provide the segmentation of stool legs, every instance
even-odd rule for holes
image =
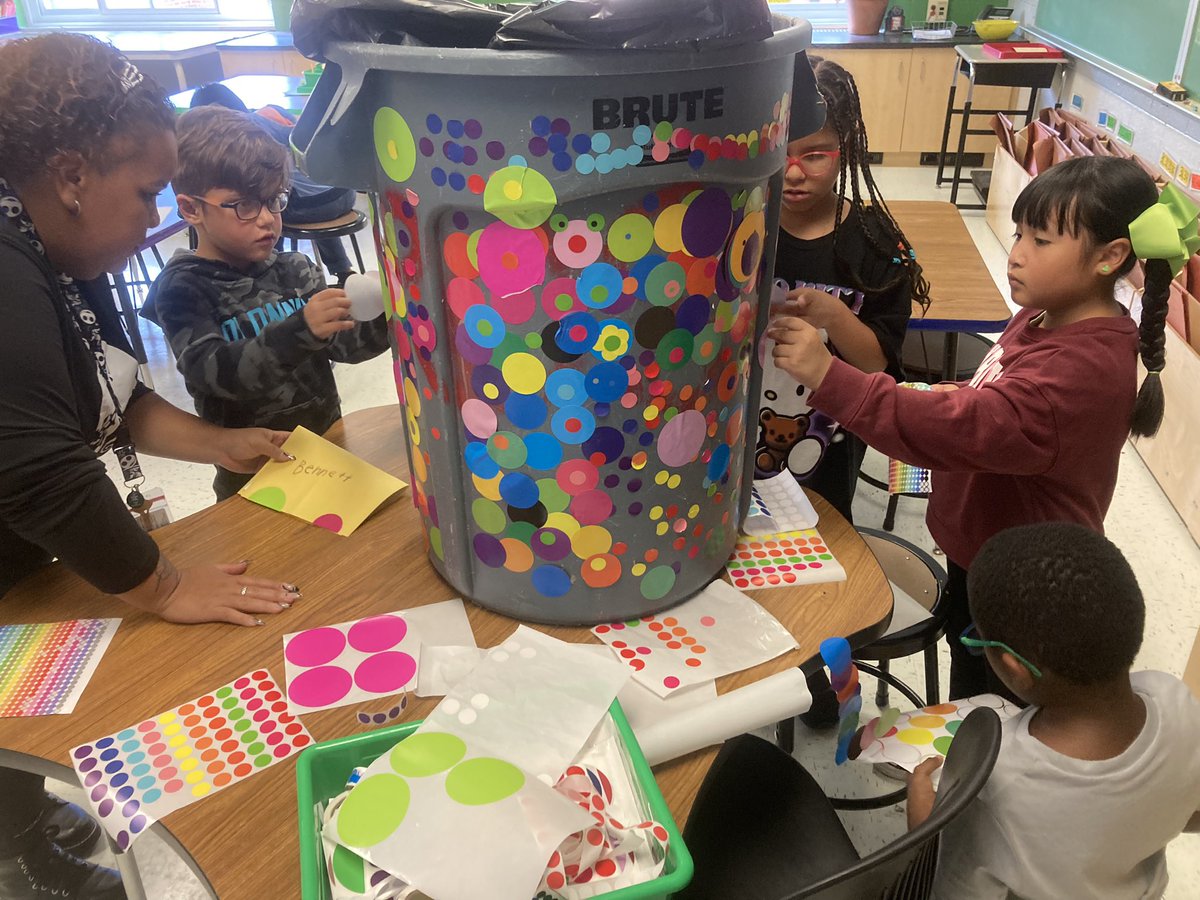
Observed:
[[[924,656],[927,704],[934,705],[940,703],[940,689],[937,641],[925,649]]]
[[[358,266],[359,272],[365,272],[366,269],[360,247],[355,234],[350,234],[350,239]]]

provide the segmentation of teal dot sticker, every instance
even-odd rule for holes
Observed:
[[[397,775],[382,773],[367,777],[348,794],[338,814],[337,831],[339,841],[353,847],[370,847],[384,840],[403,822],[408,810],[411,794],[407,783]]]
[[[520,769],[503,760],[486,757],[479,757],[461,763],[453,768],[446,777],[445,787],[448,796],[460,804],[471,806],[485,805],[501,801],[518,792],[524,786],[525,776]]]
[[[392,751],[389,759],[392,769],[398,774],[410,777],[427,777],[450,769],[464,757],[467,749],[465,743],[458,737],[449,733],[430,732],[414,734],[397,745]]]

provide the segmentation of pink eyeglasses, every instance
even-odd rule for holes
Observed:
[[[809,177],[820,176],[828,173],[833,167],[836,161],[840,156],[840,150],[830,151],[812,151],[799,157],[787,156],[785,171],[793,166],[798,166],[805,175]]]

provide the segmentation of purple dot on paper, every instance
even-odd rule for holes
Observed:
[[[305,671],[292,680],[288,687],[288,698],[298,705],[313,708],[323,707],[335,703],[345,697],[352,687],[352,679],[350,673],[343,668],[332,666],[323,666]]]
[[[122,807],[122,815],[126,818],[130,818],[137,812],[140,807],[138,800],[130,800]]]
[[[324,665],[337,657],[345,647],[346,637],[338,628],[324,627],[303,632],[290,639],[285,649],[285,658],[297,666],[311,667]]]
[[[144,814],[137,814],[130,823],[129,830],[134,834],[138,834],[146,826],[147,820]]]
[[[377,724],[381,724],[387,721],[387,715],[384,713],[376,713],[373,718],[374,722]]]
[[[102,777],[102,773],[98,770],[88,772],[83,782],[84,786],[89,788],[94,786]]]
[[[494,160],[499,160],[505,155],[505,148],[502,142],[496,141],[489,141],[485,147],[488,157]]]
[[[351,647],[365,653],[370,653],[390,649],[403,640],[409,630],[404,618],[392,615],[380,615],[361,620],[353,625],[348,632],[348,641]]]
[[[122,830],[117,836],[116,843],[121,850],[126,850],[130,843],[130,837],[128,833]]]
[[[370,887],[374,887],[386,880],[390,876],[387,871],[380,869],[372,874],[370,883]]]
[[[89,756],[92,751],[92,747],[89,745],[83,745],[74,749],[73,754],[76,759],[83,759]]]
[[[86,773],[91,771],[97,766],[98,762],[94,757],[90,757],[82,761],[79,766],[79,770]]]
[[[114,801],[110,798],[106,798],[100,802],[97,808],[97,813],[102,817],[107,817],[112,811],[114,807]]]
[[[132,797],[134,790],[132,786],[127,785],[119,789],[115,796],[116,802],[124,802],[128,800]]]
[[[359,665],[355,672],[354,682],[360,689],[376,693],[391,693],[399,690],[411,681],[416,671],[416,664],[414,659],[406,653],[395,651],[390,651],[373,655]]]
[[[120,760],[113,760],[105,766],[104,772],[111,775],[119,771],[124,767]]]

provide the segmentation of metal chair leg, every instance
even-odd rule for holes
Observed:
[[[888,684],[884,677],[880,677],[877,683],[876,698],[875,702],[877,706],[882,709],[886,709],[889,704],[889,695]],[[879,662],[879,670],[886,676],[890,674],[889,660],[883,660]]]
[[[349,236],[355,256],[359,268],[359,272],[365,272],[366,269],[360,247],[355,234],[350,234]]]
[[[925,649],[924,653],[926,693],[929,705],[940,703],[940,684],[938,650],[936,642]]]
[[[795,737],[795,717],[782,720],[776,724],[776,744],[786,753],[790,754],[794,751]]]
[[[895,522],[898,506],[899,494],[890,494],[887,505],[883,525],[885,531],[890,532],[894,530]]]

